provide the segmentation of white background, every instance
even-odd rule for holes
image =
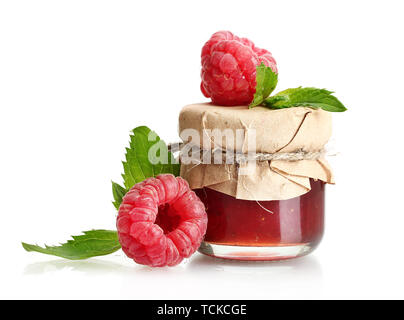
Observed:
[[[0,298],[126,298],[130,299],[179,298],[241,298],[403,298],[404,277],[403,234],[404,219],[403,184],[403,88],[404,60],[402,1],[209,1],[14,1],[0,1],[0,196],[1,228]],[[116,211],[111,203],[111,179],[120,182],[121,165],[130,130],[139,125],[148,125],[167,141],[177,141],[177,117],[181,107],[192,102],[206,101],[199,90],[200,49],[212,33],[224,29],[251,38],[257,46],[269,49],[277,60],[280,74],[279,89],[300,86],[324,87],[333,90],[348,108],[348,112],[335,115],[333,144],[340,154],[332,160],[338,185],[328,187],[326,234],[320,247],[309,257],[279,263],[247,263],[225,262],[195,254],[191,259],[175,268],[153,269],[135,264],[120,251],[110,256],[74,262],[24,251],[19,241],[54,244],[82,231],[94,228],[114,228]]]

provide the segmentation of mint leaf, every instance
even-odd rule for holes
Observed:
[[[112,188],[114,200],[112,204],[118,209],[126,192],[131,189],[133,185],[150,177],[154,177],[160,174],[166,173],[170,173],[178,177],[180,173],[180,166],[174,158],[172,153],[169,151],[167,146],[154,131],[145,126],[141,126],[132,130],[130,137],[130,145],[126,150],[125,161],[123,162],[124,172],[122,175],[124,182],[124,188],[112,181]]]
[[[272,93],[276,86],[278,81],[278,74],[272,71],[271,67],[267,67],[262,63],[256,67],[256,91],[253,100],[249,106],[251,108],[260,105],[264,100],[266,98]]]
[[[271,97],[265,99],[264,104],[267,107],[271,109],[278,109],[302,106],[309,107],[314,109],[318,109],[320,108],[326,111],[333,112],[342,112],[348,110],[336,97],[331,94],[334,93],[325,89],[321,89],[310,87],[299,87],[284,90]]]
[[[127,190],[133,187],[133,185],[146,179],[147,178],[156,176],[163,173],[171,173],[175,175],[179,175],[179,169],[180,165],[173,158],[172,153],[168,151],[167,145],[162,141],[156,133],[145,126],[134,128],[130,137],[130,147],[126,149],[126,161],[123,162],[124,172],[122,176],[124,180],[124,184]],[[153,151],[157,151],[154,154]],[[163,163],[158,159],[161,159]]]
[[[123,196],[126,194],[127,190],[118,184],[112,181],[112,189],[114,201],[113,200],[113,204],[117,210],[119,207],[122,201]]]
[[[72,260],[77,260],[84,259],[96,256],[106,255],[115,252],[121,248],[116,231],[102,230],[91,230],[89,231],[85,231],[83,235],[76,236],[72,236],[73,240],[69,240],[65,243],[58,246],[48,246],[42,247],[25,243],[21,244],[27,252],[37,252],[56,256]]]

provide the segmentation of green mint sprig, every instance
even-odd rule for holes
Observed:
[[[319,109],[320,108],[326,111],[333,112],[345,112],[347,109],[336,97],[332,95],[333,92],[327,90],[310,87],[298,87],[284,90],[271,97],[266,98],[263,105],[271,109],[279,109],[303,106],[315,109]]]
[[[276,87],[278,82],[278,74],[272,71],[271,67],[267,67],[262,63],[256,67],[256,91],[252,101],[248,107],[251,108],[258,106],[263,106],[272,109],[281,109],[301,106],[316,109],[322,109],[331,112],[342,112],[348,109],[334,96],[332,92],[325,89],[321,89],[310,87],[305,87],[291,88],[280,92],[273,96],[270,95]]]
[[[147,178],[156,176],[162,173],[170,173],[176,176],[179,175],[180,166],[169,151],[167,145],[159,138],[157,134],[145,126],[134,128],[130,137],[130,145],[126,150],[125,161],[123,162],[124,172],[122,175],[124,183],[124,187],[112,181],[112,188],[115,208],[118,209],[126,192],[136,183],[143,181]],[[50,246],[46,245],[43,247],[22,242],[23,249],[29,252],[36,252],[60,257],[72,260],[79,260],[113,253],[121,248],[118,238],[117,232],[112,230],[92,230],[83,232],[83,235],[76,236],[72,236],[73,240],[69,240],[65,243],[55,246]],[[158,162],[158,160],[166,160],[164,163]]]
[[[118,209],[122,201],[123,196],[137,183],[142,181],[150,177],[154,177],[163,173],[170,173],[175,176],[179,176],[180,168],[179,162],[175,160],[173,154],[169,151],[167,146],[154,131],[145,126],[141,126],[132,130],[132,134],[130,136],[130,141],[129,148],[126,149],[125,161],[123,163],[124,172],[122,176],[124,183],[124,187],[112,181],[113,198],[114,198],[113,204],[117,210]],[[157,153],[152,152],[151,148],[156,148]],[[164,163],[159,162],[157,157],[163,160]]]
[[[28,244],[23,242],[22,245],[27,252],[37,252],[45,254],[52,255],[72,260],[78,260],[85,259],[96,256],[108,255],[120,249],[121,246],[118,240],[118,236],[116,231],[106,230],[93,230],[89,231],[85,231],[83,235],[76,236],[72,236],[73,240],[69,240],[59,246],[48,246],[42,247],[35,245]]]
[[[271,94],[276,87],[278,82],[278,73],[273,72],[271,68],[266,66],[262,63],[256,67],[256,91],[254,95],[253,100],[249,106],[251,108],[262,104],[265,99]]]

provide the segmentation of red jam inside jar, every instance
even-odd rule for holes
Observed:
[[[240,200],[233,197],[208,188],[199,189],[195,191],[207,207],[208,225],[204,241],[199,250],[202,253],[215,257],[242,260],[281,260],[305,255],[312,251],[320,242],[324,231],[324,216],[325,182],[311,179],[311,190],[304,195],[285,200],[267,201]]]

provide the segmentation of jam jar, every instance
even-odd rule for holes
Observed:
[[[241,200],[206,187],[195,191],[206,206],[208,217],[208,226],[204,241],[199,249],[201,253],[218,258],[255,261],[260,260],[266,261],[287,259],[306,255],[315,249],[321,240],[324,228],[324,213],[325,183],[320,180],[310,179],[311,190],[304,194],[287,200],[265,201]]]

